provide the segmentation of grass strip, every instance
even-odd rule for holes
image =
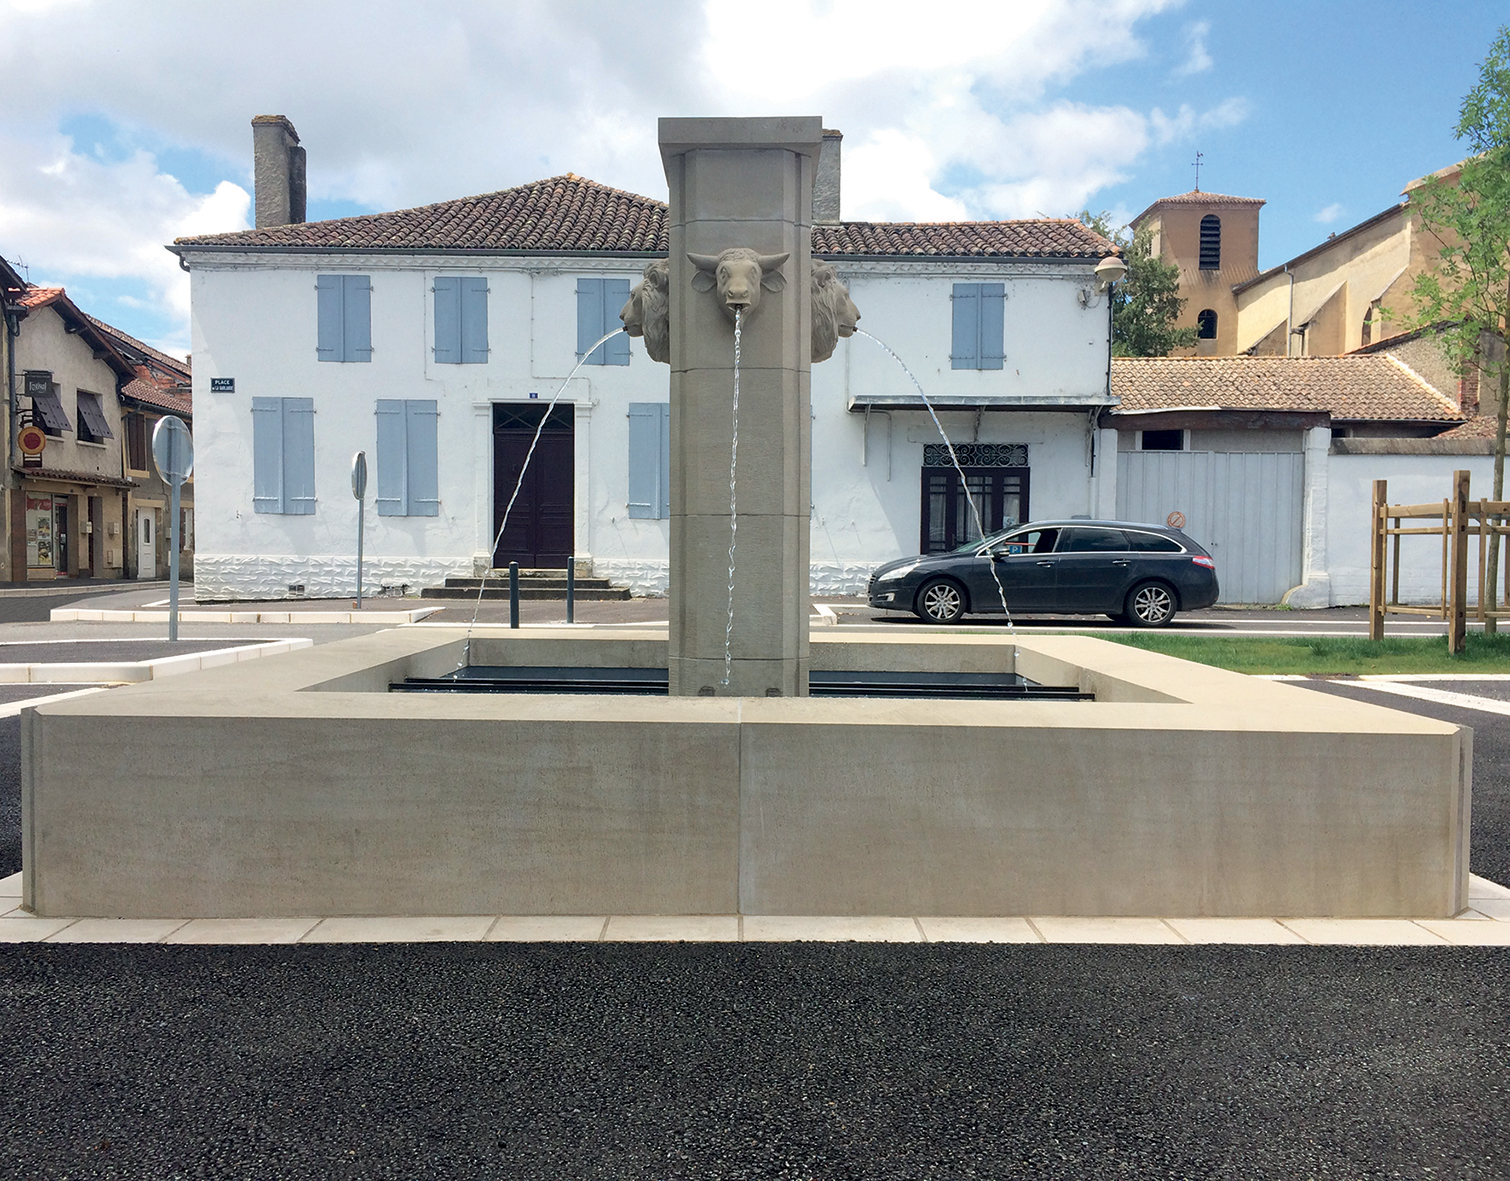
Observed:
[[[1311,674],[1510,673],[1510,634],[1485,635],[1469,632],[1465,654],[1450,655],[1445,637],[1386,638],[1376,642],[1363,637],[1237,637],[1225,638],[1167,635],[1155,632],[1137,632],[1097,636],[1135,647],[1247,674]]]

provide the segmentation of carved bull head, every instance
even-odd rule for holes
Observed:
[[[749,248],[736,247],[725,250],[716,256],[692,253],[687,256],[696,268],[692,281],[695,290],[706,292],[716,289],[720,305],[732,321],[737,311],[742,311],[747,318],[759,305],[762,290],[778,292],[784,289],[786,281],[779,269],[789,258],[789,253],[762,256]]]

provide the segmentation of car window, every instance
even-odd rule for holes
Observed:
[[[1021,531],[1009,535],[991,549],[993,554],[1004,555],[1039,554],[1052,552],[1059,532],[1057,529],[1034,529]]]
[[[1126,535],[1132,549],[1141,552],[1182,552],[1182,547],[1173,538],[1150,533],[1128,530]]]
[[[1121,530],[1095,527],[1072,527],[1064,530],[1057,552],[1121,552],[1130,549],[1127,540]]]

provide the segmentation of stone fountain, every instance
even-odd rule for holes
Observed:
[[[831,269],[810,260],[809,215],[820,119],[662,120],[660,141],[671,192],[670,259],[650,269],[624,319],[672,369],[672,611],[668,634],[406,628],[31,709],[23,713],[23,902],[39,914],[145,917],[373,914],[1454,915],[1466,905],[1471,734],[1458,727],[1077,636],[808,632],[809,367],[853,321],[853,307],[813,334],[813,287],[840,301]],[[391,685],[453,671],[465,652],[473,665],[668,670],[668,696],[393,694]],[[1015,674],[1092,696],[1092,701],[833,700],[806,697],[809,671]],[[741,336],[737,519],[730,516],[736,323]],[[734,616],[730,627],[730,543],[736,521]]]

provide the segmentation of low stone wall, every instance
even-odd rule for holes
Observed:
[[[1465,906],[1471,732],[1447,724],[1080,637],[813,635],[813,668],[1017,670],[1043,683],[1076,685],[1097,695],[1095,703],[390,694],[389,681],[446,672],[462,659],[462,630],[395,630],[265,660],[30,709],[23,714],[24,901],[41,915],[176,916],[525,913],[1360,915],[1450,916]],[[663,667],[663,636],[479,631],[472,662]]]

